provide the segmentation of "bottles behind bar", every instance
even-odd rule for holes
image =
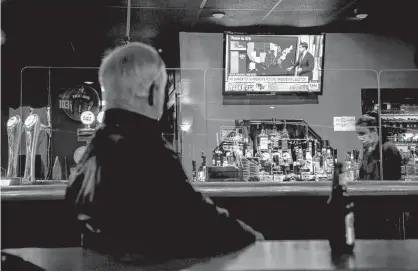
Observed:
[[[307,128],[304,134],[300,132],[306,128],[293,129],[285,121],[280,123],[280,128],[274,118],[270,122],[266,121],[250,126],[240,126],[232,129],[226,138],[212,151],[212,160],[209,178],[205,175],[206,179],[218,179],[220,172],[236,172],[234,178],[241,177],[246,181],[282,182],[295,181],[329,181],[333,179],[334,165],[337,161],[337,150],[330,147],[330,141],[313,138]],[[347,169],[346,175],[349,181],[359,180],[360,151],[354,150],[347,153],[344,162]],[[226,171],[215,167],[229,167]]]
[[[343,165],[340,163],[336,163],[334,167],[334,174],[332,186],[332,191],[327,203],[329,214],[329,241],[333,254],[349,254],[353,253],[355,241],[354,216],[354,205],[348,196],[346,182],[346,177],[343,172]]]

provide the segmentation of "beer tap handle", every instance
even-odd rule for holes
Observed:
[[[51,109],[49,106],[47,107],[46,108],[47,124],[48,127],[51,127]]]

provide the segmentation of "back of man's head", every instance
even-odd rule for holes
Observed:
[[[122,109],[140,114],[158,121],[161,117],[163,112],[165,89],[167,77],[164,63],[156,50],[150,46],[137,42],[133,42],[115,49],[108,54],[102,61],[99,72],[99,79],[102,89],[102,93],[105,104],[105,109]]]

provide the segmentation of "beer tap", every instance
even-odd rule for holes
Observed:
[[[48,179],[51,177],[52,173],[52,166],[51,168],[52,162],[52,131],[51,112],[51,107],[47,105],[46,109],[47,125],[41,124],[41,130],[45,132],[47,140],[47,174],[44,179]]]
[[[8,147],[8,164],[6,176],[9,178],[17,177],[17,167],[18,163],[19,149],[21,141],[22,129],[22,121],[20,116],[17,115],[10,118],[7,122]]]
[[[29,116],[25,119],[24,124],[24,128],[26,139],[26,155],[24,175],[22,182],[23,184],[27,183],[31,183],[35,181],[35,163],[36,153],[39,141],[39,137],[41,130],[41,124],[40,120],[39,115],[33,113],[33,109],[31,108]]]
[[[47,140],[47,169],[48,173],[46,179],[50,176],[49,171],[50,173],[51,159],[50,149],[52,142],[51,140],[52,136],[51,111],[49,105],[46,109],[47,124],[42,124],[39,115],[32,113],[35,111],[31,107],[29,115],[26,119],[23,126],[24,128],[26,139],[26,156],[24,176],[22,183],[30,183],[35,181],[35,164],[36,154],[40,143],[40,139],[41,133],[45,133]]]

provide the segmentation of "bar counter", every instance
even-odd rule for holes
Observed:
[[[258,242],[240,251],[219,257],[202,259],[160,260],[143,256],[115,257],[76,247],[72,248],[34,248],[8,249],[4,251],[46,270],[76,270],[80,271],[103,270],[202,270],[208,271],[227,270],[414,270],[418,269],[418,259],[415,255],[418,251],[418,240],[393,241],[383,240],[374,241],[370,240],[356,240],[355,255],[351,257],[331,257],[328,241],[320,240],[305,240],[303,241],[272,241]]]
[[[205,182],[193,183],[195,189],[210,197],[252,197],[285,196],[326,196],[330,194],[331,188],[331,182],[294,182],[290,183],[264,182]],[[67,185],[66,181],[46,181],[44,182],[39,182],[35,185],[15,185],[1,186],[1,201],[28,200],[59,200],[64,199],[65,191]],[[418,181],[356,181],[348,183],[348,189],[351,196],[389,196],[418,195]]]

